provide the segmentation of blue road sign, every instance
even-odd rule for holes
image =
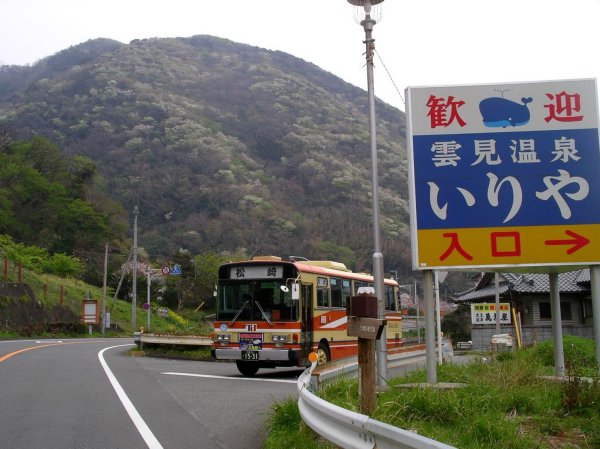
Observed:
[[[530,265],[543,266],[599,263],[600,259],[600,160],[596,80],[587,79],[544,82],[464,86],[420,87],[407,89],[408,133],[413,253],[413,266],[417,269]]]

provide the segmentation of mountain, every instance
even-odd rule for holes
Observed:
[[[139,203],[139,243],[153,257],[166,257],[182,247],[194,253],[245,248],[249,254],[293,255],[342,260],[355,269],[369,269],[372,255],[371,180],[367,93],[314,65],[285,53],[258,48],[202,34],[188,38],[143,39],[124,44],[106,39],[92,40],[57,53],[29,67],[5,66],[0,68],[0,122],[17,131],[20,139],[40,133],[70,154],[84,155],[94,161],[110,195],[130,211]],[[408,191],[403,112],[380,101],[376,102],[382,243],[386,267],[409,271]]]

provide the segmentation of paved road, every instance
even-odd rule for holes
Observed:
[[[261,449],[266,433],[265,424],[271,405],[274,401],[296,396],[296,380],[301,370],[261,370],[255,380],[240,377],[234,365],[226,363],[194,362],[129,356],[131,339],[81,339],[83,340],[0,341],[0,447],[10,449],[162,449]]]

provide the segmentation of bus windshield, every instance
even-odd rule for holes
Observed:
[[[269,279],[253,279],[249,280],[222,281],[218,287],[217,312],[217,320],[240,321],[297,321],[299,316],[298,309],[298,300],[292,300],[291,290],[286,292],[280,288],[285,285],[284,281]]]

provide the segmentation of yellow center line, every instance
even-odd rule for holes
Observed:
[[[87,343],[90,341],[77,341],[73,342],[67,342],[51,343],[40,345],[25,348],[12,352],[0,357],[0,363],[1,363],[10,358],[21,353],[32,350],[53,346],[57,346],[61,345],[70,344]]]

